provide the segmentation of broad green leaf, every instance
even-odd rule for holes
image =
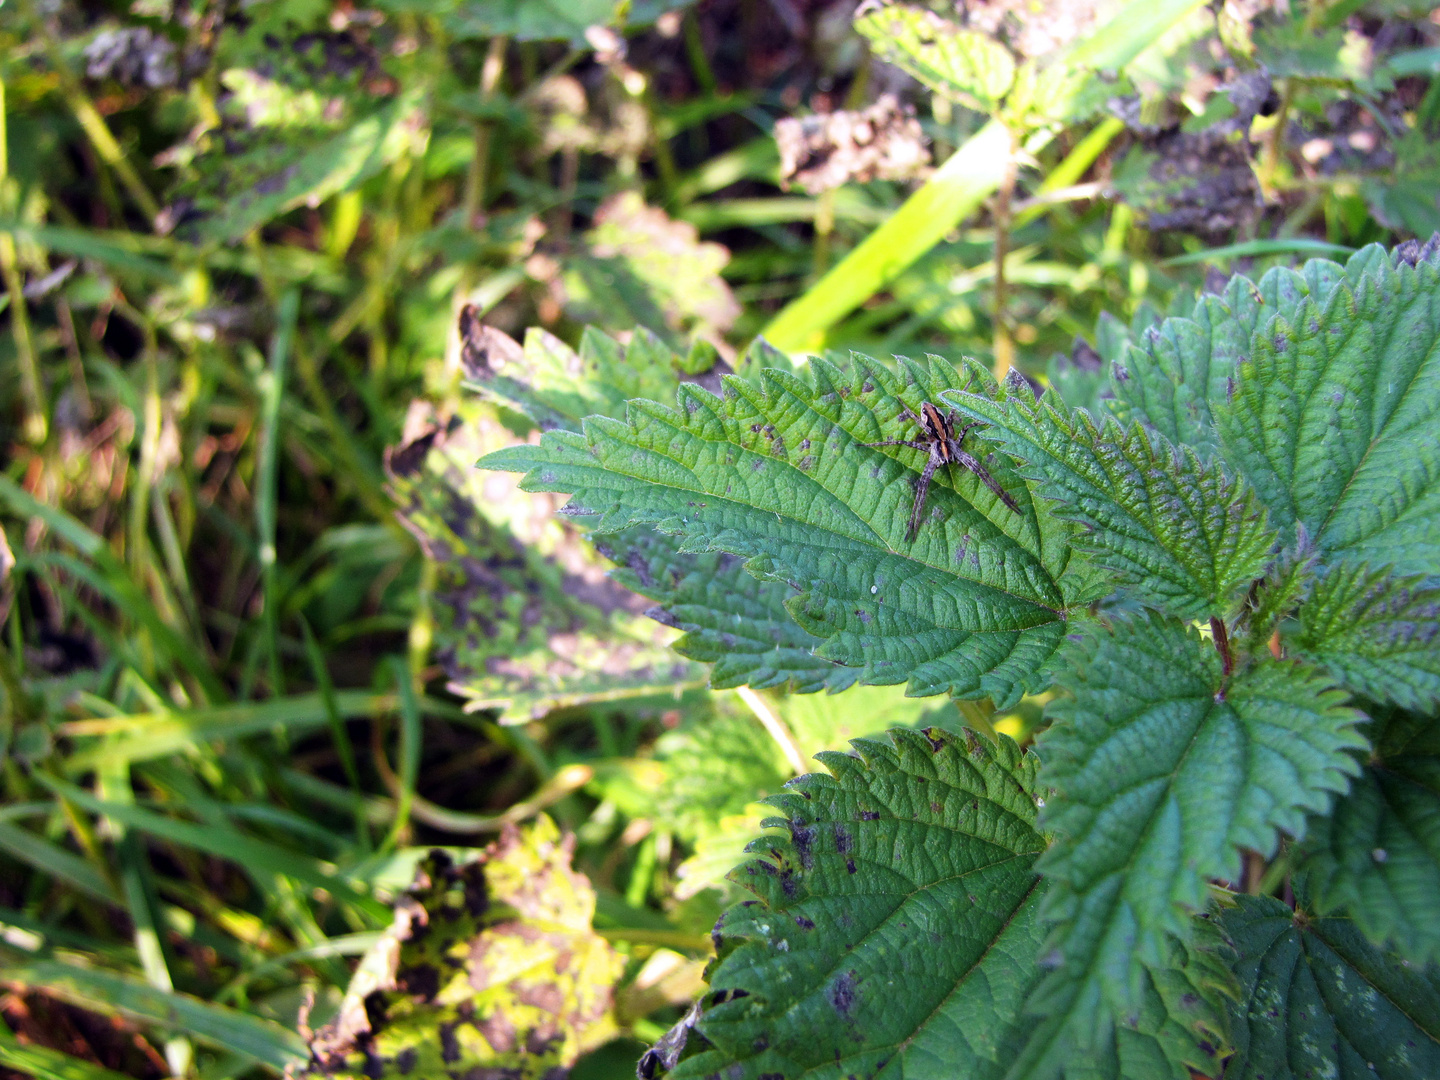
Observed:
[[[1006,740],[993,747],[974,733],[896,730],[884,740],[855,742],[858,757],[831,751],[821,756],[832,775],[804,775],[768,801],[782,811],[788,833],[751,844],[754,859],[731,875],[761,900],[729,909],[715,930],[721,959],[710,975],[711,993],[696,1028],[712,1048],[681,1062],[672,1077],[699,1078],[718,1071],[737,1080],[763,1077],[931,1076],[1001,1077],[1022,1029],[1020,1003],[1039,972],[1033,961],[1040,943],[1036,898],[1043,886],[1031,868],[1045,841],[1036,828],[1035,762]]]
[[[1000,1080],[1013,1070],[1017,1052],[1035,1023],[1021,1011],[1026,995],[1042,974],[1035,960],[1044,933],[1036,914],[1044,883],[1032,873],[1033,858],[1046,842],[1036,828],[1035,760],[1003,737],[995,745],[971,732],[957,733],[895,729],[883,740],[856,740],[854,754],[826,753],[820,757],[832,775],[804,775],[768,801],[786,815],[766,823],[786,829],[750,844],[751,861],[730,875],[760,899],[731,908],[715,929],[719,956],[695,1026],[693,1053],[669,1073],[678,1080],[720,1074],[736,1080],[872,1077],[918,1080]],[[1188,1080],[1178,1060],[1215,1061],[1196,1046],[1196,1025],[1207,1029],[1219,1020],[1209,983],[1168,967],[1154,976],[1143,1009],[1092,1035],[1093,1053],[1071,1057],[1054,1075],[1079,1080]],[[664,1065],[656,1050],[646,1061]]]
[[[1433,710],[1440,705],[1440,580],[1418,576],[1400,577],[1384,571],[1344,562],[1321,576],[1298,614],[1298,625],[1287,641],[1297,655],[1325,665],[1343,686],[1371,699],[1417,710]]]
[[[1238,879],[1241,847],[1272,854],[1283,835],[1304,836],[1307,813],[1323,813],[1359,770],[1352,752],[1367,745],[1354,726],[1361,718],[1323,673],[1296,663],[1262,660],[1227,678],[1216,650],[1178,620],[1147,615],[1083,637],[1068,654],[1073,669],[1061,682],[1071,695],[1050,707],[1053,724],[1038,740],[1044,781],[1058,792],[1045,809],[1045,824],[1058,838],[1039,864],[1052,886],[1046,913],[1062,922],[1053,939],[1062,966],[1042,993],[1042,1001],[1060,998],[1074,982],[1100,980],[1120,1002],[1134,993],[1140,962],[1157,963],[1165,957],[1167,934],[1185,935],[1192,913],[1206,908],[1209,879]]]
[[[981,32],[964,29],[928,10],[904,4],[889,4],[873,8],[856,18],[855,29],[870,42],[872,48],[883,59],[901,68],[936,92],[982,111],[992,111],[1010,88],[1015,76],[1015,62],[1006,46]]]
[[[764,578],[788,582],[800,591],[786,606],[801,628],[825,641],[816,654],[859,671],[862,683],[893,685],[908,681],[910,694],[990,695],[1001,708],[1041,685],[1063,633],[1065,610],[1096,595],[1095,575],[1072,555],[1066,528],[1037,507],[1005,463],[992,460],[991,470],[1023,508],[1016,515],[967,471],[936,472],[923,522],[913,542],[905,534],[924,452],[904,447],[873,448],[862,445],[904,435],[895,418],[965,381],[948,363],[934,357],[925,365],[903,360],[899,373],[859,356],[849,373],[818,359],[805,377],[770,368],[759,371],[757,385],[729,376],[723,380],[724,397],[685,383],[674,408],[649,401],[631,402],[625,422],[595,416],[585,422],[583,435],[551,431],[538,446],[513,447],[483,459],[482,467],[528,472],[522,487],[573,493],[567,513],[597,516],[602,532],[644,523],[681,537],[684,551],[726,551],[747,560],[747,569]]]
[[[783,580],[763,580],[747,572],[739,558],[718,551],[692,555],[679,553],[675,539],[638,526],[617,537],[596,535],[596,548],[621,565],[611,575],[619,583],[657,602],[647,613],[651,618],[685,632],[672,646],[681,656],[711,664],[710,685],[717,689],[748,685],[757,688],[783,687],[798,693],[845,689],[856,681],[859,672],[814,654],[823,641],[799,627],[784,605],[799,592]]]
[[[181,993],[157,989],[140,979],[95,967],[85,967],[53,959],[36,959],[4,966],[4,979],[9,985],[40,993],[104,1016],[117,1016],[206,1042],[279,1070],[305,1063],[305,1044],[295,1033],[274,1022]]]
[[[1228,1049],[1227,999],[1234,994],[1234,980],[1226,967],[1224,941],[1209,916],[1193,918],[1189,942],[1168,939],[1164,964],[1139,971],[1139,994],[1122,1005],[1113,985],[1097,974],[1065,981],[1061,993],[1056,993],[1055,976],[1041,987],[1045,997],[1032,996],[1026,1005],[1027,1023],[1023,1044],[1006,1080],[1096,1080],[1113,1077],[1141,1080],[1187,1080],[1215,1074]],[[1075,970],[1074,957],[1066,957],[1066,972]],[[1049,967],[1055,956],[1046,954],[1041,967]]]
[[[1440,722],[1413,713],[1379,714],[1376,749],[1350,791],[1329,816],[1312,818],[1300,858],[1319,911],[1347,915],[1373,943],[1383,944],[1409,960],[1423,963],[1440,958],[1440,816]]]
[[[1274,898],[1239,895],[1221,916],[1223,928],[1238,953],[1236,968],[1244,993],[1234,1012],[1234,1039],[1238,1052],[1224,1070],[1228,1080],[1304,1080],[1311,1077],[1357,1080],[1408,1080],[1440,1074],[1440,971],[1434,966],[1416,967],[1365,942],[1348,918],[1319,918],[1304,909],[1294,910]]]
[[[1236,594],[1265,569],[1275,537],[1261,506],[1240,481],[1227,476],[1217,467],[1204,465],[1189,447],[1176,448],[1134,423],[1127,428],[1110,419],[1098,427],[1086,412],[1070,410],[1052,394],[1038,400],[1018,376],[996,399],[972,393],[949,395],[961,412],[988,423],[987,435],[1025,463],[1022,471],[1053,502],[1054,513],[1078,522],[1084,531],[1075,541],[1144,601],[1185,617],[1224,616],[1233,609]]]
[[[1289,313],[1260,314],[1248,356],[1238,362],[1227,398],[1211,404],[1228,460],[1237,466],[1269,508],[1272,522],[1287,532],[1303,528],[1323,555],[1394,568],[1399,574],[1432,573],[1440,558],[1440,451],[1430,432],[1440,406],[1440,252],[1422,252],[1415,265],[1374,248],[1362,250],[1347,263],[1343,277],[1303,297]]]
[[[685,633],[673,646],[681,655],[712,664],[711,682],[717,689],[747,684],[757,687],[786,686],[799,692],[843,688],[854,682],[857,673],[812,653],[822,641],[799,626],[784,607],[799,591],[784,581],[762,580],[746,572],[738,559],[720,553],[684,554],[675,539],[643,526],[593,537],[596,550],[618,565],[614,580],[657,604],[645,614]],[[530,330],[523,347],[493,328],[476,326],[467,334],[466,357],[473,389],[527,415],[542,428],[580,431],[582,418],[592,414],[623,417],[628,397],[668,398],[674,395],[686,369],[713,381],[714,354],[698,349],[681,358],[646,330],[637,330],[625,347],[594,329],[586,329],[578,353],[544,331]],[[469,472],[475,481],[464,488],[491,513],[495,513],[496,498],[482,496],[483,476]],[[467,472],[476,455],[455,464]],[[454,481],[463,482],[466,472],[456,471]]]
[[[201,209],[210,211],[198,230],[205,240],[236,241],[253,229],[305,203],[317,204],[330,196],[351,189],[404,154],[413,153],[423,146],[427,123],[422,106],[423,93],[411,91],[354,122],[338,133],[322,138],[318,145],[305,139],[292,143],[280,135],[253,151],[226,163],[230,189],[196,201]]]
[[[570,867],[573,838],[562,839],[555,824],[544,816],[523,832],[511,826],[497,843],[457,864],[445,852],[432,852],[418,866],[414,883],[396,906],[394,925],[360,963],[336,1018],[310,1040],[311,1064],[301,1075],[435,1080],[462,1075],[507,1075],[519,1080],[534,1080],[566,1070],[582,1052],[606,1042],[618,1032],[611,1011],[613,987],[625,965],[622,957],[591,928],[597,900],[588,880]]]

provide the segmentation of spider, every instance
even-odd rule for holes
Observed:
[[[918,533],[922,513],[934,471],[943,464],[958,464],[971,472],[1014,513],[1021,514],[1019,506],[977,459],[963,450],[961,446],[966,433],[979,422],[967,423],[956,435],[954,411],[944,415],[931,402],[922,402],[918,416],[905,406],[898,419],[911,421],[920,428],[921,438],[916,440],[892,440],[863,444],[868,447],[903,446],[926,451],[929,455],[916,490],[915,500],[907,531],[907,541],[913,541]]]

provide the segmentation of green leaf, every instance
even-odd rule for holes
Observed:
[[[987,434],[1024,463],[1023,471],[1053,503],[1054,513],[1078,522],[1086,531],[1074,541],[1146,602],[1186,617],[1224,616],[1233,608],[1236,594],[1265,569],[1275,537],[1259,504],[1241,482],[1228,477],[1216,467],[1203,465],[1193,450],[1174,447],[1135,424],[1125,428],[1110,419],[1099,428],[1086,412],[1069,410],[1054,394],[1037,399],[1018,375],[996,399],[972,393],[949,395],[961,412],[990,424]]]
[[[422,91],[410,91],[318,143],[304,139],[292,142],[281,135],[224,165],[230,190],[218,192],[196,201],[211,213],[200,223],[200,236],[206,240],[235,241],[257,227],[305,203],[317,204],[334,194],[349,190],[405,154],[414,152],[422,145],[427,132]]]
[[[1036,899],[1042,887],[1031,866],[1045,841],[1036,828],[1035,761],[1006,739],[993,746],[975,734],[900,729],[884,740],[855,742],[856,757],[832,751],[821,756],[832,775],[806,775],[768,801],[783,812],[788,833],[751,844],[752,861],[731,875],[761,900],[729,909],[715,930],[721,959],[710,975],[711,990],[696,1027],[711,1048],[681,1063],[671,1076],[699,1078],[718,1071],[737,1080],[762,1077],[949,1076],[999,1078],[1023,1029],[1019,1006],[1038,973],[1032,961],[1040,942]]]
[[[713,665],[709,684],[717,690],[745,685],[757,688],[783,687],[793,692],[806,694],[825,689],[835,692],[854,684],[859,672],[814,654],[823,640],[805,631],[792,619],[784,605],[799,592],[782,580],[762,580],[747,572],[741,559],[718,551],[689,556],[678,551],[675,539],[638,526],[618,536],[596,535],[597,549],[621,565],[611,575],[617,582],[658,603],[645,614],[685,634],[671,646],[684,657]]]
[[[1343,686],[1371,699],[1417,710],[1433,710],[1440,705],[1440,580],[1417,575],[1404,577],[1354,564],[1341,564],[1322,575],[1298,615],[1298,625],[1287,641],[1296,655],[1324,664]]]
[[[1339,912],[1349,916],[1371,942],[1393,949],[1408,960],[1422,963],[1440,958],[1440,812],[1440,721],[1400,712],[1380,716],[1376,749],[1349,793],[1328,817],[1313,818],[1299,858],[1320,913]]]
[[[1141,969],[1138,996],[1122,1009],[1110,1007],[1114,989],[1098,978],[1067,980],[1062,994],[1048,994],[1042,1016],[1029,1016],[1026,1039],[1006,1080],[1090,1080],[1094,1077],[1121,1077],[1139,1080],[1192,1080],[1196,1075],[1212,1076],[1229,1049],[1226,998],[1234,996],[1233,979],[1225,965],[1224,942],[1209,916],[1194,918],[1189,943],[1168,939],[1164,965]],[[1035,1014],[1037,999],[1032,997],[1025,1012]]]
[[[981,32],[966,30],[926,9],[896,4],[875,7],[856,19],[854,25],[880,58],[896,65],[936,92],[984,112],[992,111],[1014,83],[1015,61],[1004,45]]]
[[[738,559],[719,553],[681,554],[676,540],[642,527],[592,537],[597,551],[619,566],[611,575],[616,582],[657,603],[646,615],[685,633],[672,647],[681,655],[712,664],[711,683],[717,688],[786,686],[797,692],[842,689],[854,682],[857,673],[812,653],[822,641],[799,627],[784,606],[799,591],[783,581],[762,580],[746,572]],[[580,430],[585,415],[623,416],[628,397],[673,397],[685,367],[704,367],[695,374],[714,380],[702,349],[683,359],[646,330],[637,330],[626,346],[593,329],[585,330],[578,353],[544,331],[531,329],[522,347],[494,328],[474,326],[467,334],[466,356],[474,389],[523,413],[544,429]],[[478,505],[495,507],[467,477],[481,478],[468,469],[476,454],[452,456],[451,486],[460,485]]]
[[[1148,615],[1084,637],[1069,653],[1072,670],[1062,683],[1071,695],[1051,706],[1052,726],[1038,739],[1045,783],[1058,791],[1045,810],[1045,824],[1058,838],[1039,866],[1053,886],[1046,913],[1062,922],[1053,942],[1062,966],[1041,993],[1041,1003],[1061,998],[1076,981],[1100,981],[1118,1003],[1133,999],[1142,962],[1159,963],[1166,957],[1166,935],[1185,935],[1192,913],[1206,908],[1209,878],[1238,879],[1241,847],[1272,855],[1282,835],[1304,836],[1307,812],[1324,813],[1359,769],[1351,752],[1367,745],[1354,726],[1361,718],[1323,673],[1302,665],[1265,659],[1226,679],[1217,651],[1180,621]]]
[[[1222,915],[1222,926],[1240,956],[1235,967],[1245,992],[1234,1012],[1234,1035],[1238,1052],[1225,1069],[1226,1080],[1303,1080],[1308,1077],[1328,1077],[1337,1080],[1403,1080],[1440,1075],[1440,973],[1433,965],[1420,969],[1366,943],[1348,918],[1317,918],[1271,898],[1239,895]]]
[[[1261,306],[1249,355],[1237,363],[1230,394],[1211,405],[1228,459],[1237,465],[1270,510],[1271,520],[1287,533],[1303,528],[1323,555],[1379,566],[1390,565],[1399,574],[1432,573],[1440,560],[1440,445],[1429,435],[1440,400],[1440,251],[1420,252],[1416,265],[1369,247],[1350,259],[1342,278],[1329,280],[1275,315]]]
[[[862,446],[903,434],[896,417],[964,381],[951,365],[935,357],[925,365],[903,360],[899,374],[861,356],[848,373],[823,360],[810,365],[809,377],[762,369],[755,385],[731,376],[723,380],[724,398],[685,383],[674,408],[647,401],[631,402],[626,422],[591,417],[580,435],[551,431],[538,446],[516,447],[488,456],[480,466],[528,472],[522,487],[574,493],[566,512],[597,516],[601,531],[643,523],[682,537],[684,551],[729,551],[761,578],[787,582],[800,591],[786,606],[801,629],[826,641],[816,654],[859,670],[860,682],[887,685],[909,682],[910,694],[990,695],[1001,708],[1043,684],[1048,664],[1063,635],[1065,610],[1096,596],[1096,577],[1071,554],[1066,528],[1038,508],[1002,461],[990,468],[1023,507],[1016,515],[967,471],[937,472],[928,494],[926,518],[913,542],[905,536],[923,451]]]
[[[806,775],[769,801],[786,815],[765,824],[785,828],[749,845],[752,860],[730,875],[760,898],[729,909],[715,930],[719,955],[695,1025],[699,1049],[670,1072],[676,1080],[720,1074],[736,1080],[902,1076],[916,1080],[996,1080],[1015,1073],[1016,1054],[1035,1024],[1021,1006],[1042,973],[1034,960],[1044,932],[1036,913],[1045,884],[1032,873],[1033,858],[1046,842],[1036,828],[1035,760],[1003,737],[993,744],[972,732],[893,729],[883,740],[856,740],[854,753],[820,755],[832,775]],[[1180,1061],[1213,1064],[1221,1042],[1201,1050],[1195,1032],[1224,1026],[1211,985],[1227,973],[1176,966],[1156,971],[1141,1010],[1092,1034],[1090,1054],[1069,1056],[1051,1075],[1080,1080],[1188,1080]]]

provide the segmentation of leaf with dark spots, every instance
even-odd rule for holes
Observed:
[[[511,826],[498,842],[458,863],[439,851],[420,863],[413,887],[397,902],[395,924],[361,961],[336,1019],[313,1036],[310,1076],[431,1077],[503,1075],[512,1080],[542,1080],[617,1033],[611,1010],[612,987],[623,969],[623,959],[590,928],[596,900],[587,880],[569,867],[574,838],[562,841],[554,824],[543,816],[523,833]]]

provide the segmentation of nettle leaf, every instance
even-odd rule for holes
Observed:
[[[1308,838],[1299,854],[1306,881],[1322,914],[1338,910],[1349,916],[1372,942],[1389,946],[1410,961],[1423,962],[1440,959],[1440,805],[1440,720],[1407,713],[1381,714],[1376,750],[1350,791],[1330,816],[1311,819]]]
[[[1218,451],[1219,441],[1212,412],[1231,392],[1238,362],[1250,354],[1253,335],[1278,313],[1289,320],[1307,297],[1321,303],[1349,272],[1358,280],[1362,268],[1370,264],[1370,254],[1362,260],[1352,259],[1348,268],[1327,260],[1309,260],[1300,271],[1274,267],[1256,283],[1239,274],[1231,278],[1220,295],[1203,295],[1187,310],[1178,294],[1170,309],[1171,318],[1163,318],[1154,308],[1138,311],[1129,328],[1109,315],[1102,315],[1096,334],[1096,348],[1108,367],[1108,409],[1123,421],[1137,420],[1164,435],[1172,443],[1191,445],[1206,460]]]
[[[734,1080],[780,1077],[1001,1076],[1021,1029],[1020,1004],[1037,971],[1033,961],[1040,942],[1035,900],[1042,886],[1031,865],[1046,841],[1036,828],[1035,762],[1006,738],[994,746],[974,734],[898,729],[882,741],[856,740],[857,757],[831,751],[820,756],[832,775],[804,775],[768,801],[782,811],[790,837],[770,836],[749,846],[756,858],[730,875],[760,899],[728,910],[716,930],[721,959],[709,976],[713,993],[696,1026],[711,1048],[682,1062],[671,1076],[701,1078],[722,1069]]]
[[[1059,792],[1045,810],[1045,824],[1058,838],[1039,864],[1052,886],[1046,914],[1060,921],[1053,942],[1060,965],[1036,1004],[1065,999],[1077,982],[1103,985],[1118,1004],[1133,998],[1141,963],[1164,960],[1167,935],[1186,935],[1194,913],[1208,904],[1208,879],[1238,879],[1241,847],[1272,855],[1282,834],[1304,836],[1307,812],[1324,813],[1360,768],[1351,752],[1367,745],[1354,725],[1362,719],[1324,673],[1300,664],[1265,659],[1226,679],[1217,651],[1180,621],[1149,614],[1084,636],[1067,655],[1073,668],[1061,681],[1071,695],[1051,705],[1052,726],[1038,739],[1045,783]]]
[[[1265,569],[1275,538],[1261,506],[1241,482],[1202,462],[1190,448],[1175,448],[1135,424],[1125,429],[1112,419],[1098,427],[1086,412],[1068,409],[1056,396],[1048,394],[1037,401],[1026,383],[1008,382],[1006,393],[994,399],[972,393],[950,395],[961,412],[992,425],[986,433],[1026,464],[1021,472],[1037,483],[1057,514],[1080,523],[1086,531],[1074,540],[1145,602],[1183,616],[1224,616],[1233,608],[1236,594]]]
[[[692,555],[679,553],[675,539],[640,526],[626,531],[621,541],[604,534],[594,537],[598,549],[621,565],[611,576],[621,584],[658,603],[645,614],[685,633],[672,647],[687,658],[712,664],[711,686],[718,689],[747,685],[757,688],[783,687],[798,693],[843,689],[853,684],[860,673],[814,654],[823,640],[804,631],[789,615],[784,604],[799,593],[784,581],[759,579],[745,570],[741,559],[718,551]]]
[[[581,435],[552,431],[540,443],[487,456],[481,467],[526,472],[526,489],[571,492],[568,512],[596,516],[602,531],[642,523],[681,537],[686,551],[722,550],[746,559],[749,571],[800,590],[786,606],[801,629],[825,641],[816,654],[859,671],[859,681],[883,686],[908,682],[910,694],[990,695],[1002,709],[1044,684],[1070,608],[1098,596],[1096,575],[1068,545],[1069,528],[1037,506],[1007,463],[992,459],[991,472],[1022,509],[1017,515],[967,470],[936,471],[918,536],[909,540],[906,529],[925,452],[905,447],[870,448],[863,444],[905,434],[896,417],[968,381],[944,360],[902,361],[898,374],[871,359],[857,356],[850,372],[818,359],[807,377],[772,369],[759,370],[754,383],[726,376],[721,397],[692,384],[682,384],[675,408],[648,401],[631,401],[625,422],[592,416]],[[971,451],[985,457],[977,439]]]
[[[1405,577],[1352,564],[1342,564],[1322,576],[1298,614],[1298,625],[1287,641],[1295,654],[1324,664],[1344,687],[1371,699],[1419,710],[1432,710],[1440,705],[1440,581],[1416,575]]]
[[[856,18],[854,26],[883,59],[901,68],[937,93],[984,111],[993,110],[1015,81],[1016,62],[1006,47],[987,34],[965,29],[931,11],[902,4],[877,6]]]
[[[995,745],[973,733],[898,729],[882,740],[856,740],[854,756],[830,751],[820,756],[832,775],[806,775],[769,801],[786,815],[766,823],[787,829],[750,844],[751,861],[730,876],[760,898],[730,909],[715,928],[720,955],[695,1026],[698,1046],[669,1075],[694,1080],[719,1073],[734,1080],[801,1077],[1001,1080],[1015,1065],[1016,1052],[1034,1021],[1022,1013],[1022,1002],[1041,974],[1035,960],[1043,933],[1036,914],[1043,883],[1033,872],[1033,859],[1046,843],[1036,826],[1035,760],[1004,737]],[[1096,1052],[1055,1074],[1079,1078],[1189,1078],[1172,1057],[1216,1060],[1194,1051],[1194,1017],[1213,1011],[1213,1002],[1184,972],[1159,972],[1144,1010],[1095,1039]]]
[[[762,580],[744,571],[741,561],[724,553],[683,554],[676,539],[642,526],[592,537],[598,551],[619,566],[611,575],[617,582],[657,603],[645,614],[685,633],[672,647],[683,656],[712,664],[712,686],[785,687],[796,692],[843,689],[854,682],[859,672],[813,654],[822,641],[799,626],[784,607],[799,591],[782,580]],[[588,327],[577,351],[543,330],[530,329],[523,346],[496,329],[482,325],[469,316],[462,316],[462,355],[472,389],[525,415],[544,430],[580,431],[585,415],[623,415],[628,397],[671,397],[680,385],[683,372],[700,370],[700,378],[718,386],[718,358],[701,347],[682,359],[648,331],[638,329],[626,346]]]
[[[1096,979],[1066,981],[1062,993],[1034,994],[1027,1003],[1028,1037],[1006,1080],[1082,1080],[1116,1077],[1156,1080],[1191,1080],[1198,1075],[1212,1076],[1228,1052],[1228,999],[1234,996],[1234,980],[1226,965],[1227,949],[1212,919],[1202,916],[1195,918],[1188,942],[1168,939],[1165,965],[1144,967],[1139,974],[1139,993],[1122,1009],[1112,1008],[1107,985]],[[1041,989],[1055,990],[1053,979]]]
[[[1440,411],[1440,250],[1421,253],[1413,266],[1404,258],[1391,259],[1378,249],[1358,252],[1327,291],[1317,290],[1257,327],[1249,356],[1236,365],[1230,397],[1211,404],[1227,457],[1237,465],[1269,508],[1272,521],[1287,532],[1304,527],[1323,554],[1375,566],[1390,565],[1399,573],[1431,573],[1440,561],[1440,445],[1434,437],[1434,418]]]
[[[1234,1011],[1234,1037],[1238,1052],[1224,1070],[1228,1080],[1303,1080],[1312,1076],[1339,1080],[1403,1080],[1440,1075],[1440,972],[1433,964],[1421,969],[1367,943],[1347,918],[1318,918],[1303,909],[1294,911],[1274,898],[1239,895],[1222,915],[1222,926],[1240,956],[1235,968],[1245,991]]]

